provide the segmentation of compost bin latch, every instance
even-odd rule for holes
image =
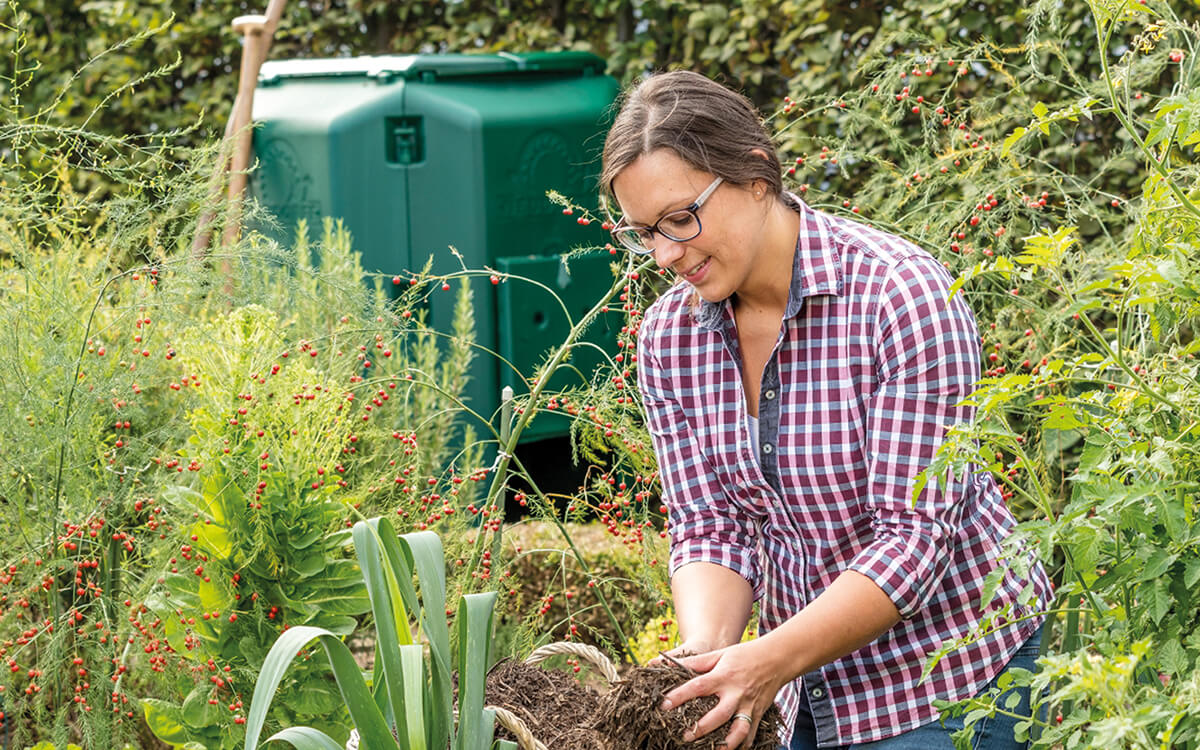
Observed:
[[[407,165],[419,163],[424,160],[423,136],[421,117],[398,117],[387,119],[387,140],[386,145],[388,162],[394,164]]]

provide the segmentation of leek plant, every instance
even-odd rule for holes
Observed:
[[[341,637],[326,629],[310,626],[293,627],[280,635],[267,656],[255,688],[247,720],[246,750],[256,750],[274,692],[297,653],[316,640],[325,649],[344,702],[359,734],[360,746],[372,750],[489,750],[493,739],[495,712],[484,707],[484,690],[491,640],[495,592],[463,595],[454,620],[457,631],[457,654],[451,654],[450,628],[447,620],[445,560],[440,536],[430,531],[397,535],[390,521],[383,517],[356,522],[352,532],[356,553],[370,599],[376,631],[376,655],[373,671],[364,676]],[[287,727],[267,739],[287,742],[299,750],[343,750],[329,735],[311,727]],[[457,707],[451,675],[452,662],[457,668]]]

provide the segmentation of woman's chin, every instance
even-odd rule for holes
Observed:
[[[692,286],[693,290],[699,298],[709,303],[720,303],[727,299],[732,293],[706,284],[701,286]]]

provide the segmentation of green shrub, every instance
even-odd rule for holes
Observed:
[[[971,460],[989,467],[1027,514],[1011,544],[1036,546],[1057,583],[1050,642],[1057,654],[1046,659],[1039,676],[1018,675],[1013,682],[1047,690],[1038,711],[1022,725],[1038,747],[1196,747],[1200,722],[1192,707],[1200,647],[1200,614],[1193,588],[1200,579],[1200,531],[1195,514],[1200,478],[1200,445],[1194,435],[1200,397],[1196,258],[1200,256],[1200,207],[1193,147],[1197,140],[1196,70],[1183,49],[1195,49],[1196,31],[1166,13],[1164,21],[1137,5],[1094,3],[1096,44],[1107,50],[1119,39],[1130,41],[1096,79],[1071,80],[1095,96],[1068,113],[1035,106],[1031,121],[1013,124],[1001,150],[1015,171],[1041,164],[1042,148],[1073,132],[1073,118],[1094,113],[1119,127],[1106,158],[1129,169],[1141,192],[1112,199],[1092,184],[1074,184],[1057,196],[1062,205],[1016,248],[965,267],[958,284],[969,293],[990,295],[993,323],[985,329],[984,346],[992,363],[972,400],[979,406],[974,422],[959,429],[916,487]],[[1103,200],[1123,218],[1114,229],[1086,234],[1078,228]],[[967,713],[968,725],[993,712],[1009,710],[992,695],[952,708]],[[1158,81],[1162,94],[1138,97],[1131,93]]]

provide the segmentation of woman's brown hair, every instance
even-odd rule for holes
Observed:
[[[765,181],[769,193],[778,197],[782,192],[781,170],[775,148],[756,109],[746,97],[694,72],[675,71],[648,76],[624,94],[618,114],[607,136],[603,150],[600,189],[605,202],[613,198],[612,184],[617,175],[641,156],[661,148],[670,149],[691,167],[721,177],[732,184],[745,185],[757,180]],[[767,158],[754,154],[755,149],[761,151]]]

